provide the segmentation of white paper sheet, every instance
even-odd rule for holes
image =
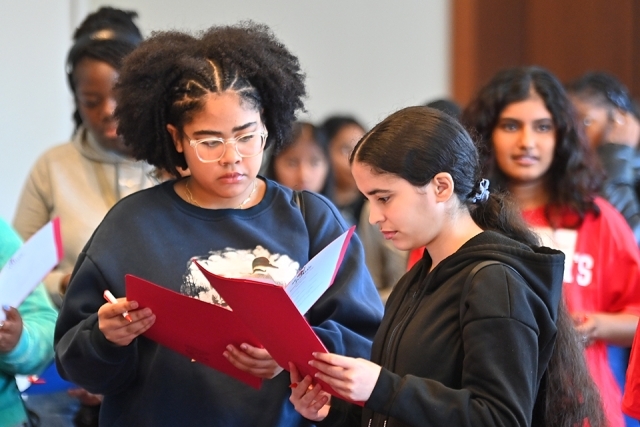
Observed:
[[[60,237],[59,219],[57,218],[48,223],[19,248],[0,271],[0,306],[6,305],[17,308],[42,280],[59,262],[62,256],[62,248]],[[0,309],[0,321],[5,319],[5,312]]]
[[[286,285],[285,290],[300,312],[303,316],[331,285],[344,255],[348,241],[353,233],[353,227],[328,245],[301,268],[294,278]]]

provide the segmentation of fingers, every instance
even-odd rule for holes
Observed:
[[[322,387],[318,384],[312,387],[312,377],[307,376],[300,381],[292,383],[297,386],[292,388],[292,392],[290,400],[296,410],[306,418],[316,421],[320,421],[325,418],[328,412],[328,405],[330,397],[327,393],[322,391]],[[297,371],[294,365],[293,370]]]
[[[291,362],[289,362],[289,366],[290,380],[292,385],[296,384],[302,380],[301,376],[298,370],[295,365]]]
[[[255,359],[272,360],[272,358],[266,349],[252,346],[248,344],[244,343],[240,345],[240,349],[245,353]]]
[[[134,311],[138,309],[138,305],[137,301],[128,301],[124,298],[119,298],[116,303],[110,303],[108,302],[102,305],[99,310],[99,316],[101,312],[107,317],[123,316],[123,314],[128,313]]]
[[[248,367],[255,368],[261,368],[266,366],[270,366],[275,362],[266,350],[250,346],[247,344],[241,344],[239,349],[232,345],[228,345],[224,353],[225,357],[232,359]]]
[[[118,308],[110,307],[116,305],[107,303],[100,308],[98,312],[98,318],[99,328],[105,337],[110,341],[121,346],[125,346],[131,343],[131,341],[148,330],[155,323],[156,317],[149,308],[131,311],[129,315],[132,321],[130,322],[122,316],[123,311]],[[138,303],[135,303],[136,308]]]
[[[229,344],[223,354],[223,356],[239,369],[261,378],[270,379],[281,373],[283,370],[265,349],[254,347],[244,343],[239,348]]]
[[[6,305],[2,307],[4,312],[5,312],[6,317],[6,321],[13,322],[15,322],[21,319],[21,317],[17,309],[13,307],[7,306]]]

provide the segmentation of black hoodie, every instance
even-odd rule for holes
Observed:
[[[431,262],[428,252],[400,281],[389,298],[382,323],[376,335],[372,350],[372,360],[383,368],[372,394],[362,411],[362,426],[531,426],[533,409],[542,377],[547,367],[555,343],[557,311],[561,296],[564,256],[561,252],[547,248],[531,248],[497,233],[486,231],[471,239],[429,273]],[[496,264],[483,268],[475,275],[467,292],[461,296],[466,279],[477,264],[491,259],[513,267],[519,274],[504,265]],[[345,415],[343,404],[334,399],[328,423],[341,423],[337,419]],[[350,421],[342,420],[346,424],[357,425],[358,408],[350,406]],[[461,297],[466,310],[461,318]]]

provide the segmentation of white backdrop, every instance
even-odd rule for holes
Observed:
[[[297,55],[307,76],[308,94],[306,119],[318,121],[333,113],[350,113],[361,119],[366,126],[371,126],[397,109],[449,94],[449,28],[449,0],[326,0],[322,1],[292,0],[238,0],[234,1],[204,0],[115,0],[108,2],[93,0],[22,0],[16,3],[5,0],[0,18],[0,45],[3,59],[0,73],[3,89],[0,99],[3,155],[0,171],[0,216],[11,221],[20,190],[31,166],[39,154],[49,147],[67,139],[72,130],[71,101],[64,77],[64,58],[69,47],[72,29],[90,12],[105,4],[139,12],[138,24],[146,36],[155,30],[174,29],[199,30],[215,24],[230,24],[246,18],[269,25],[284,44]]]

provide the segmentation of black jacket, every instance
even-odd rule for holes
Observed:
[[[328,423],[369,426],[527,426],[532,424],[533,410],[540,384],[555,344],[557,309],[561,296],[564,256],[561,252],[545,248],[532,249],[494,232],[484,232],[469,241],[429,273],[431,261],[427,253],[400,281],[389,298],[384,318],[373,344],[372,360],[384,367],[370,398],[363,409],[334,400]],[[472,269],[484,260],[495,260],[513,267],[518,273],[503,265],[491,265],[479,271],[474,277],[468,292],[462,296],[462,288]],[[461,297],[465,313],[461,316]]]
[[[634,233],[636,242],[640,245],[640,206],[637,188],[639,182],[635,165],[637,163],[638,153],[630,146],[621,144],[609,143],[598,145],[597,150],[598,156],[606,174],[606,178],[601,192],[603,197],[617,209],[622,214]]]

